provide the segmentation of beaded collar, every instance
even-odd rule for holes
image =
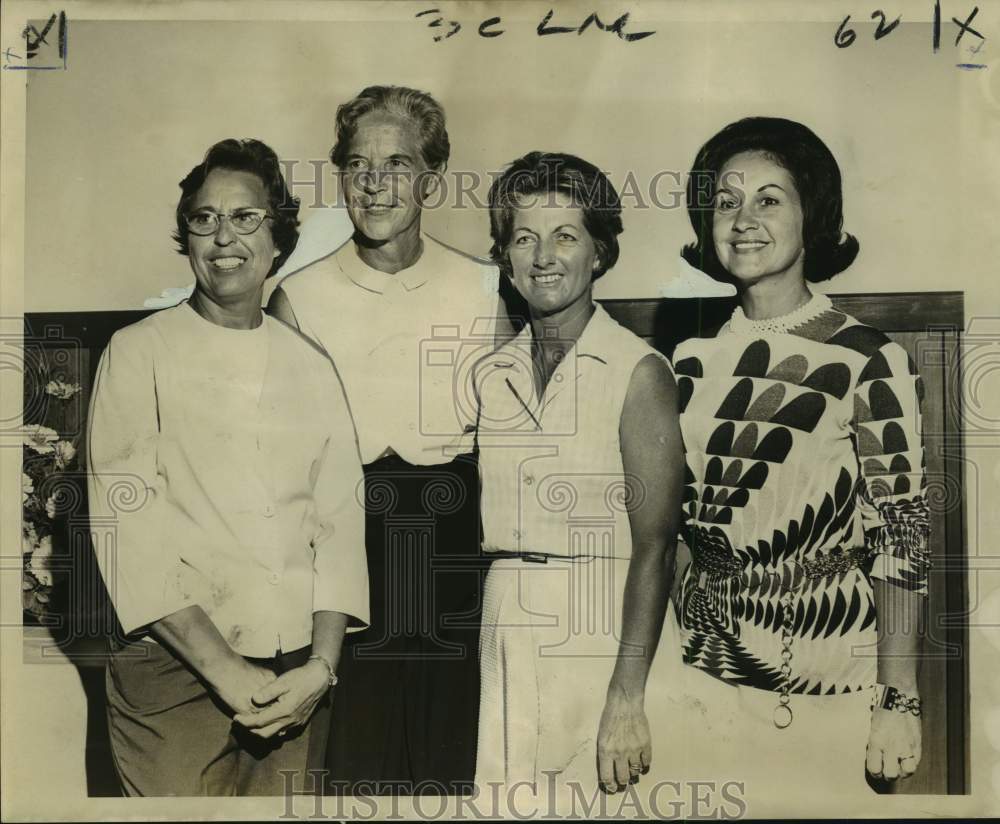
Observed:
[[[779,333],[786,333],[814,319],[832,308],[832,303],[829,297],[823,294],[814,294],[806,303],[791,312],[784,315],[772,318],[753,320],[746,317],[741,307],[737,306],[732,315],[729,322],[729,327],[732,332],[746,334]]]

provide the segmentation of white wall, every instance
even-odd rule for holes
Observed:
[[[985,134],[996,77],[958,70],[949,28],[940,54],[931,54],[929,24],[904,24],[877,44],[865,26],[849,50],[834,47],[835,22],[670,22],[670,5],[641,6],[630,28],[658,33],[634,44],[598,30],[540,38],[533,31],[546,7],[500,6],[507,33],[487,42],[474,32],[490,8],[444,6],[465,25],[455,37],[435,44],[432,31],[410,14],[434,4],[395,5],[383,22],[72,22],[69,71],[33,73],[28,90],[25,311],[139,309],[144,298],[192,280],[186,261],[172,252],[171,231],[178,182],[214,141],[231,136],[257,136],[288,159],[324,159],[332,144],[335,107],[369,82],[402,83],[431,91],[446,106],[453,149],[451,170],[489,172],[532,148],[575,152],[603,167],[619,185],[631,171],[644,187],[661,170],[687,171],[700,144],[722,125],[741,116],[764,112],[803,120],[827,141],[842,165],[845,181],[845,229],[859,236],[863,249],[854,267],[830,285],[836,292],[965,289],[975,294],[996,267],[978,242],[993,231],[984,206],[998,195],[982,189]],[[683,209],[640,208],[629,198],[620,263],[599,286],[599,297],[652,297],[676,271],[677,251],[691,236]],[[427,217],[427,230],[455,246],[483,255],[490,246],[484,210],[439,209]],[[585,12],[565,9],[556,20],[579,23]],[[334,180],[327,169],[325,202],[335,203]],[[313,191],[300,189],[308,205]]]

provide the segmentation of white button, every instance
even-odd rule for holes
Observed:
[[[557,374],[553,377],[554,381],[558,383],[562,381],[563,379],[563,375],[561,374]]]
[[[271,572],[267,577],[268,582],[273,585],[277,585],[281,580],[281,576],[275,572]]]
[[[273,505],[269,503],[264,506],[262,510],[263,515],[268,518],[273,517],[275,513],[275,509]]]

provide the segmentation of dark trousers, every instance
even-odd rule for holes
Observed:
[[[280,796],[294,789],[300,793],[314,787],[306,769],[321,769],[329,722],[329,701],[324,698],[306,727],[283,738],[261,739],[231,721],[231,711],[216,698],[196,675],[167,649],[146,640],[123,644],[111,643],[106,679],[108,717],[112,756],[125,796]],[[279,674],[306,662],[310,647],[264,659],[248,659]],[[295,771],[288,778],[280,771]]]
[[[347,636],[338,669],[339,683],[335,689],[327,761],[329,794],[392,794],[429,793],[456,794],[470,792],[475,772],[479,694],[478,644],[484,564],[480,551],[478,472],[474,459],[462,458],[442,466],[419,467],[392,456],[366,466],[366,539],[371,593],[371,627]]]

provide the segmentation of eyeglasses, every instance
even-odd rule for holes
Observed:
[[[248,235],[256,232],[265,219],[274,219],[274,216],[269,214],[266,209],[258,208],[241,208],[225,214],[207,210],[198,211],[184,216],[185,223],[191,233],[200,236],[207,236],[214,235],[220,228],[223,220],[228,220],[234,231],[240,235]]]

